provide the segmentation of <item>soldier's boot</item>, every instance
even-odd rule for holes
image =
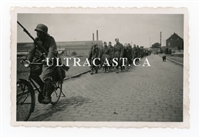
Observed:
[[[96,75],[98,73],[98,69],[96,69],[95,72]]]
[[[51,98],[49,94],[49,92],[45,92],[45,94],[44,98],[41,103],[45,104],[49,104],[51,102]]]
[[[121,68],[121,71],[123,71],[124,66],[119,67]]]
[[[92,67],[90,74],[93,75],[93,69]]]
[[[109,67],[107,70],[107,73],[111,72],[110,71]]]
[[[129,63],[126,67],[126,71],[130,70],[129,69]]]
[[[43,93],[41,91],[38,95],[38,102],[41,103],[42,103],[42,102],[44,99]]]
[[[98,72],[98,67],[95,67],[95,74],[99,73]]]
[[[109,68],[110,70],[109,66],[107,66],[106,73],[109,73]]]
[[[118,66],[116,69],[116,73],[119,73]]]
[[[108,72],[107,71],[107,66],[105,65],[104,69],[104,73]]]
[[[46,79],[45,82],[44,96],[44,98],[41,102],[41,103],[46,104],[50,103],[51,101],[51,95],[53,91],[53,87],[51,79]]]

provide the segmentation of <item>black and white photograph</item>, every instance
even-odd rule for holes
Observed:
[[[1,80],[0,85],[1,92],[0,97],[0,137],[4,138],[53,137],[133,137],[188,137],[200,137],[199,128],[199,36],[200,2],[196,0],[176,0],[172,1],[160,0],[153,1],[149,0],[95,0],[91,1],[85,0],[45,0],[41,1],[33,0],[0,0],[0,28],[1,33],[0,38],[0,76]]]
[[[187,50],[187,34],[185,29],[186,21],[186,17],[185,12],[169,12],[162,13],[93,13],[17,13],[13,24],[16,28],[16,49],[15,58],[16,63],[14,83],[17,85],[14,93],[15,103],[13,115],[15,123],[41,122],[108,122],[163,123],[183,123],[188,121],[187,96],[187,72],[184,76],[185,69],[188,69],[188,58],[185,49]]]

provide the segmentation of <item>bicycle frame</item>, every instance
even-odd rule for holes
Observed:
[[[36,84],[38,84],[31,76],[31,72],[29,72],[29,74],[28,79],[19,79],[17,82],[17,87],[19,86],[21,89],[21,93],[19,88],[19,93],[17,93],[17,107],[18,105],[20,106],[24,104],[31,104],[29,109],[27,113],[29,113],[23,117],[25,117],[26,118],[22,118],[26,121],[28,120],[32,112],[34,112],[35,109],[36,99],[35,91],[39,92],[41,95],[43,92],[44,91],[39,89],[41,88]],[[62,84],[63,80],[61,81],[54,80],[52,83],[52,84],[54,88],[53,93],[54,93],[53,98],[54,96],[54,100],[51,100],[51,104],[54,105],[57,103],[61,96],[64,97],[66,97],[62,90]],[[28,63],[29,65],[26,64],[25,68],[26,67],[30,67],[30,65],[41,65],[41,63]],[[30,102],[26,103],[25,101],[27,100],[28,96],[31,96]],[[38,100],[40,100],[39,103],[41,103],[41,99],[42,98],[38,95],[38,97],[40,97]],[[25,93],[25,97],[23,97],[24,95]],[[20,85],[23,84],[25,85]],[[27,88],[29,89],[24,89]],[[31,95],[28,94],[30,93]],[[29,102],[29,99],[28,100]]]
[[[34,92],[36,89],[40,94],[41,91],[40,90],[36,85],[30,76],[30,74],[28,79],[30,83],[34,86],[34,90],[33,88]]]

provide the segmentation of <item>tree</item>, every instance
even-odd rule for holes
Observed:
[[[157,42],[153,44],[152,47],[153,48],[159,48],[160,47],[160,43]]]
[[[70,54],[73,56],[77,55],[76,51],[74,51]]]

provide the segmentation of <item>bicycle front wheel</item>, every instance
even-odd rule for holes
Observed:
[[[35,102],[35,98],[33,89],[31,85],[28,81],[18,81],[17,84],[17,95],[16,99],[17,103],[16,102],[17,106],[16,112],[17,111],[16,117],[17,121],[27,121],[29,118],[34,109]]]

